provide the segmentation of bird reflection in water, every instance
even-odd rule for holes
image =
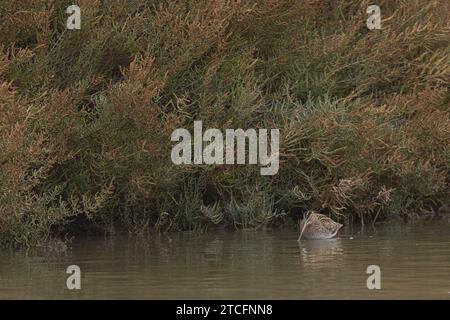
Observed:
[[[333,262],[334,264],[343,257],[343,251],[342,242],[340,238],[332,238],[334,239],[314,240],[306,240],[299,242],[300,256],[302,261],[305,266],[313,264],[315,265],[324,263]]]

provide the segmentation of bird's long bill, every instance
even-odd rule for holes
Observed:
[[[305,221],[299,237],[298,240],[299,241],[300,241],[303,233],[306,227],[308,221],[308,217],[306,220],[305,218]]]

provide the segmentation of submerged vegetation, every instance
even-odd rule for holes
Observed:
[[[449,64],[450,50],[450,10],[448,0],[380,0],[383,30],[368,30],[366,25],[368,1],[210,0],[157,1],[139,0],[75,0],[82,10],[82,30],[67,30],[65,9],[72,1],[40,0],[0,1],[0,243],[36,246],[75,230],[101,230],[111,233],[122,230],[140,233],[152,230],[196,230],[216,226],[234,226],[238,228],[257,228],[264,225],[288,223],[307,210],[318,210],[341,221],[350,220],[367,224],[391,218],[417,219],[423,211],[434,209],[449,202],[450,126]],[[260,176],[258,166],[245,165],[199,166],[176,166],[170,161],[171,133],[177,128],[191,128],[194,120],[201,120],[209,128],[280,128],[280,170],[275,176]]]

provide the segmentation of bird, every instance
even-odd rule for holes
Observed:
[[[300,228],[301,232],[298,241],[300,241],[303,235],[307,239],[313,239],[318,240],[325,239],[329,239],[334,237],[343,225],[334,221],[330,218],[322,214],[312,211],[308,211],[300,222]]]

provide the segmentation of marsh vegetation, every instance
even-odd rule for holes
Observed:
[[[366,25],[368,1],[218,0],[211,1],[79,0],[82,16],[81,30],[67,30],[65,9],[72,1],[36,0],[0,1],[0,243],[35,246],[77,230],[92,230],[113,233],[125,230],[135,233],[152,231],[202,230],[218,227],[255,228],[293,223],[306,210],[317,210],[339,221],[358,221],[364,224],[391,219],[419,219],[422,212],[434,210],[449,201],[450,125],[449,94],[450,12],[447,0],[379,1],[382,15],[382,30],[367,30]],[[276,128],[280,130],[280,168],[275,176],[260,176],[258,166],[175,165],[169,160],[172,146],[170,135],[177,128],[192,128],[194,120],[201,120],[208,128]]]

